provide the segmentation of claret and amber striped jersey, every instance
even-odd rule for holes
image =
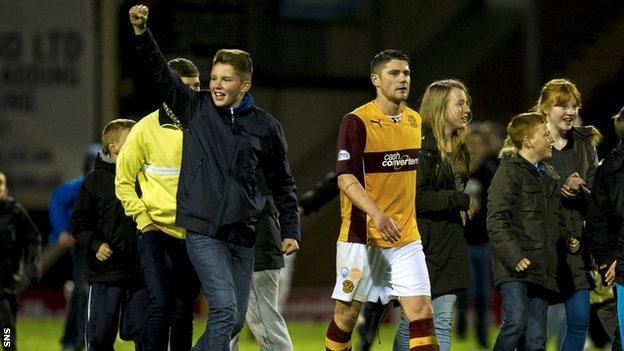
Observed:
[[[352,204],[345,194],[341,191],[341,209],[342,223],[338,241],[364,243],[380,247],[398,247],[420,239],[415,216],[416,172],[421,143],[421,117],[417,112],[405,106],[402,107],[402,118],[396,123],[383,113],[373,102],[369,102],[343,117],[338,138],[338,156],[336,169],[338,175],[347,173],[353,175],[361,183],[367,194],[385,214],[391,217],[397,224],[401,232],[401,239],[393,244],[384,240],[367,214]]]

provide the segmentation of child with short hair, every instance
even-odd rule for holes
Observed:
[[[41,242],[41,235],[24,207],[9,195],[6,175],[0,171],[0,330],[2,330],[2,349],[6,351],[16,351],[16,324],[18,304],[17,299],[18,294],[31,283],[37,282],[41,274],[40,260]]]
[[[544,349],[546,340],[546,317],[548,305],[547,295],[558,289],[555,277],[557,270],[557,243],[564,235],[569,251],[578,252],[579,242],[569,238],[569,232],[559,217],[560,200],[558,183],[559,177],[554,169],[542,161],[552,156],[553,141],[545,116],[538,113],[523,113],[512,118],[507,127],[508,136],[501,152],[501,163],[493,178],[488,193],[487,227],[492,249],[492,260],[495,284],[501,290],[505,316],[493,350],[514,350],[522,339],[526,348],[531,350]]]
[[[119,329],[122,340],[135,340],[135,350],[144,350],[147,320],[145,312],[145,292],[139,266],[136,232],[133,220],[125,215],[122,205],[115,195],[115,162],[130,130],[136,122],[128,119],[116,119],[107,124],[102,133],[102,148],[97,157],[94,170],[87,174],[77,198],[72,218],[73,233],[81,249],[87,250],[89,274],[89,294],[87,310],[86,341],[88,350],[112,350]]]

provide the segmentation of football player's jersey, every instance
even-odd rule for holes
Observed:
[[[345,194],[341,191],[341,209],[342,223],[338,241],[363,243],[380,247],[397,247],[418,240],[420,237],[416,223],[415,210],[416,180],[416,172],[421,143],[421,117],[417,112],[403,105],[401,119],[396,123],[382,112],[374,103],[369,102],[343,117],[339,132],[338,145],[337,174],[352,174],[360,183],[370,198],[382,211],[396,222],[401,232],[401,239],[393,244],[385,240],[366,213],[354,206]]]

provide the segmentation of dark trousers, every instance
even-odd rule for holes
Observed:
[[[152,231],[144,233],[139,233],[138,243],[139,253],[146,289],[148,325],[147,332],[147,351],[166,351],[169,342],[171,351],[187,351],[191,349],[192,341],[193,317],[193,310],[199,291],[200,285],[195,270],[188,257],[185,240],[177,239],[159,231]]]
[[[357,331],[360,337],[360,341],[356,351],[368,351],[370,350],[382,320],[386,306],[380,302],[364,302],[362,309],[362,314],[364,322],[358,326]]]
[[[2,332],[2,346],[5,351],[12,351],[16,350],[16,328],[17,298],[15,294],[8,293],[0,294],[0,329]]]
[[[487,242],[486,244],[469,245],[469,259],[471,278],[472,284],[467,292],[459,294],[456,305],[457,311],[457,330],[460,337],[464,338],[467,325],[468,305],[474,301],[475,315],[475,329],[479,345],[488,349],[489,337],[489,329],[490,325],[489,318],[491,304],[493,292],[493,285],[490,246]]]
[[[101,283],[90,284],[87,315],[87,349],[91,351],[113,351],[118,330],[122,340],[134,340],[136,351],[143,351],[145,347],[147,323],[145,288],[134,289]]]
[[[77,246],[72,251],[73,264],[72,269],[72,274],[74,283],[74,287],[71,295],[64,326],[64,331],[61,343],[66,350],[82,350],[84,346],[86,318],[86,308],[88,292],[88,269],[86,255],[85,251]]]

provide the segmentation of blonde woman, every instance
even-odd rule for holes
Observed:
[[[470,159],[465,142],[466,129],[471,117],[471,100],[466,87],[461,81],[449,79],[434,82],[427,89],[423,97],[419,112],[423,119],[423,136],[422,147],[417,170],[416,215],[427,263],[431,286],[432,301],[434,309],[434,323],[441,350],[450,350],[452,311],[459,291],[469,288],[469,269],[467,245],[464,235],[464,225],[467,217],[471,218],[475,208],[474,203],[464,190],[468,177]],[[408,325],[406,319],[403,315],[396,334],[394,350],[408,350]]]

